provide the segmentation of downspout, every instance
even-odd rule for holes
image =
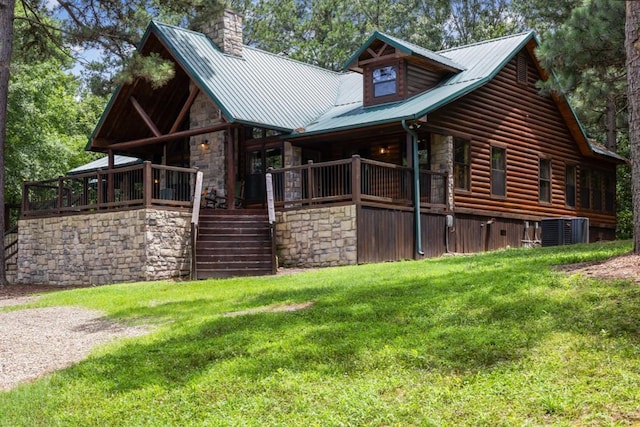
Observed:
[[[405,130],[412,138],[412,151],[413,161],[412,159],[414,182],[414,215],[416,251],[418,255],[424,256],[424,252],[422,248],[422,239],[421,235],[422,233],[420,207],[420,183],[418,153],[418,136],[416,132],[408,126],[405,119],[402,120],[402,125]]]

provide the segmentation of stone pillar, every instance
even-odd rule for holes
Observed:
[[[190,138],[190,166],[199,168],[203,173],[203,189],[215,190],[221,195],[225,195],[226,181],[225,144],[224,131],[210,133],[194,136]],[[204,92],[200,92],[191,107],[190,114],[190,129],[196,129],[222,123],[221,112]]]
[[[433,134],[431,146],[432,150],[431,157],[431,170],[448,173],[446,185],[447,193],[447,198],[446,202],[449,209],[453,209],[453,192],[454,188],[453,165],[453,137],[435,134]],[[440,185],[438,181],[432,179],[432,195],[437,190],[437,186]]]
[[[284,201],[293,200],[299,200],[302,196],[302,173],[299,171],[289,171],[285,173],[284,180]],[[299,147],[295,147],[288,141],[284,141],[284,167],[300,166],[302,162],[302,149]],[[291,207],[291,204],[287,204],[286,207]]]
[[[212,41],[225,53],[236,56],[242,56],[242,46],[243,42],[242,25],[243,21],[240,15],[230,10],[225,10],[218,19],[218,20],[212,23],[205,24],[202,32],[211,38]]]

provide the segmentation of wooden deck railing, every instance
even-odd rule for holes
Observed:
[[[22,213],[23,217],[36,216],[56,216],[91,211],[120,209],[134,207],[167,206],[188,208],[192,206],[196,169],[191,169],[151,164],[149,161],[142,164],[110,170],[100,170],[88,173],[60,177],[52,180],[37,182],[25,182],[23,188],[23,202]]]
[[[410,206],[414,205],[413,190],[413,169],[405,167],[361,158],[357,155],[349,159],[320,163],[310,162],[304,165],[272,170],[275,207],[284,208],[343,202],[364,202]],[[445,207],[447,202],[447,174],[443,172],[420,171],[421,204],[430,207]]]

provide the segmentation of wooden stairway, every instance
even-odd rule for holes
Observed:
[[[196,244],[196,279],[233,277],[238,276],[253,276],[274,274],[276,270],[271,231],[266,210],[256,209],[237,209],[233,210],[219,209],[204,209],[200,211],[198,236]]]

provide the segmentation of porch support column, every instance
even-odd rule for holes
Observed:
[[[227,209],[235,209],[235,176],[234,153],[234,137],[235,129],[231,128],[225,132],[226,154],[227,186]]]
[[[108,153],[108,164],[107,185],[107,201],[110,202],[116,201],[114,199],[114,175],[115,174],[111,173],[115,167],[114,154],[113,150],[109,148]]]
[[[420,178],[419,171],[418,148],[418,136],[411,126],[407,125],[406,121],[404,118],[401,123],[407,134],[407,139],[412,141],[412,160],[414,184],[414,215],[416,251],[417,255],[423,256],[424,252],[422,248],[422,233],[420,207]]]

